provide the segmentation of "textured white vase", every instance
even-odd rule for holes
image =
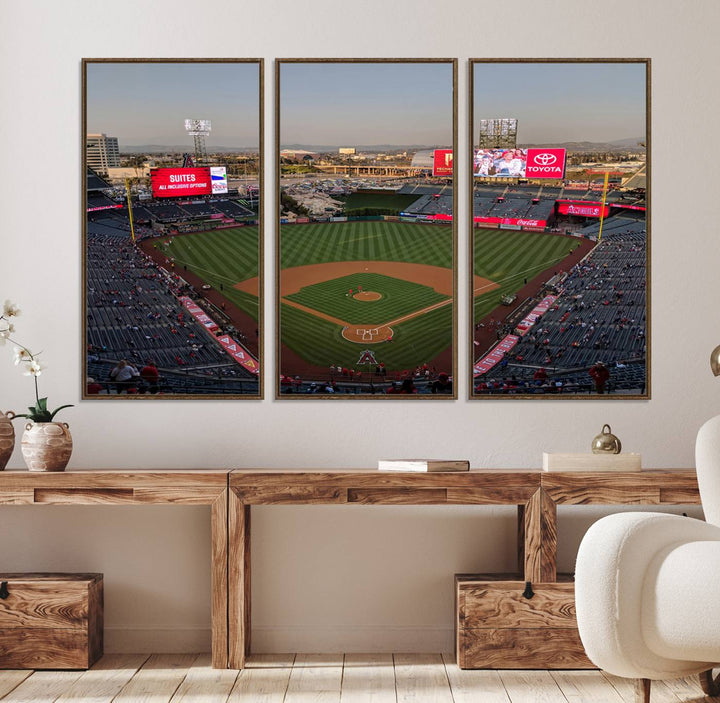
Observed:
[[[14,448],[15,440],[15,432],[11,421],[15,414],[10,410],[5,413],[0,412],[0,470],[4,470],[9,460]]]
[[[27,422],[21,441],[22,454],[29,471],[63,471],[69,462],[73,447],[73,443],[68,424],[56,422],[44,423]]]

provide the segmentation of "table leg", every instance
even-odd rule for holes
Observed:
[[[556,578],[557,530],[557,506],[546,492],[540,487],[533,495],[527,503],[518,507],[518,544],[520,569],[524,574],[524,580],[534,582],[554,582]]]
[[[211,627],[212,631],[212,668],[226,668],[228,664],[228,634],[227,629],[228,621],[227,604],[228,600],[227,581],[228,556],[227,551],[228,542],[227,525],[227,509],[228,491],[224,490],[211,505],[212,581]]]
[[[229,491],[228,548],[228,668],[241,669],[245,666],[246,657],[250,651],[250,594],[251,577],[250,572],[250,506],[244,503],[233,489]]]

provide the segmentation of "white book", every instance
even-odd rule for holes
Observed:
[[[591,472],[604,471],[641,471],[641,455],[634,453],[606,454],[596,454],[588,453],[580,454],[558,453],[543,453],[543,471],[587,471]]]
[[[428,460],[412,459],[410,460],[378,460],[378,470],[383,471],[429,472],[438,472],[469,471],[469,460]]]

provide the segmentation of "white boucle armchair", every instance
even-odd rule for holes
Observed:
[[[706,522],[682,516],[654,513],[625,513],[608,516],[593,524],[582,540],[577,557],[575,580],[576,609],[580,637],[590,660],[600,668],[615,675],[637,679],[637,701],[650,701],[650,680],[669,679],[699,673],[703,690],[710,695],[719,695],[720,687],[712,677],[712,668],[720,663],[720,420],[719,416],[708,421],[699,431],[696,444],[696,470]]]

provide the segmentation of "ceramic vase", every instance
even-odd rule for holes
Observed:
[[[27,422],[21,441],[22,454],[27,468],[31,471],[63,471],[68,464],[73,448],[73,444],[68,424],[56,422],[43,423]]]
[[[4,470],[9,460],[14,448],[15,440],[15,433],[13,425],[11,421],[16,415],[10,410],[5,413],[0,412],[0,470]]]

